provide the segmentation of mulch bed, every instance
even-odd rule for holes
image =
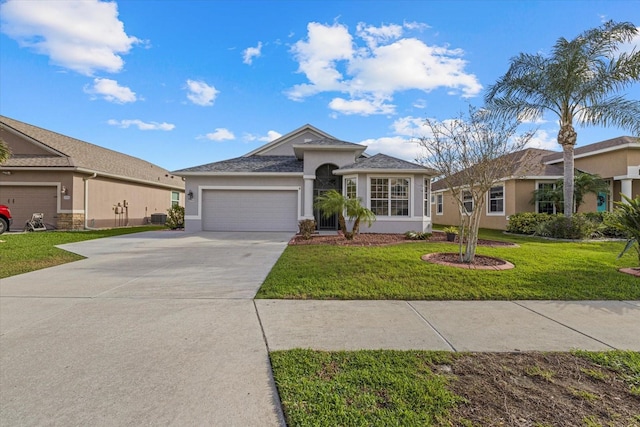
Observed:
[[[445,233],[439,232],[434,232],[428,240],[409,240],[402,234],[365,233],[361,233],[355,236],[353,240],[349,241],[337,233],[329,235],[313,235],[311,239],[306,240],[300,235],[296,235],[289,243],[289,245],[325,245],[348,246],[382,246],[403,243],[428,242],[449,243],[457,245],[459,242],[447,242]],[[477,244],[482,246],[503,247],[514,247],[518,245],[508,242],[495,241],[479,239]]]
[[[422,256],[422,260],[437,264],[460,268],[483,270],[504,270],[513,269],[514,265],[511,263],[502,259],[493,257],[475,254],[474,263],[464,263],[460,262],[460,257],[458,253],[433,253]]]

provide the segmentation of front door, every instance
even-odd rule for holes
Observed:
[[[332,189],[342,192],[342,180],[340,176],[333,175],[334,170],[338,169],[337,165],[325,164],[316,169],[316,177],[314,183],[314,202],[317,197]],[[319,210],[314,208],[314,218],[317,224],[318,230],[337,230],[338,226],[337,215],[333,215],[327,218]]]

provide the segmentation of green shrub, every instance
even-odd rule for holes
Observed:
[[[301,220],[299,223],[300,234],[302,235],[303,239],[307,240],[311,239],[312,234],[315,232],[316,228],[316,221],[311,219],[307,219],[305,220]]]
[[[522,212],[510,216],[507,228],[507,231],[513,233],[530,235],[535,234],[540,224],[550,221],[554,216],[544,213]]]
[[[184,224],[185,208],[179,205],[175,205],[167,210],[168,214],[167,219],[165,224],[168,228],[173,229],[184,228]]]
[[[548,221],[540,223],[537,228],[535,234],[541,236],[562,239],[586,239],[594,236],[598,228],[598,224],[586,218],[584,215],[578,214],[568,218],[563,215],[558,215],[554,216]]]
[[[409,240],[428,240],[432,235],[432,233],[425,232],[407,231],[405,234],[405,238]]]

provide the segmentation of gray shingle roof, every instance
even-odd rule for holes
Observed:
[[[184,182],[178,177],[172,177],[169,171],[144,160],[108,149],[51,131],[0,115],[0,124],[5,127],[36,141],[46,147],[60,154],[40,155],[15,154],[4,163],[1,167],[21,167],[50,168],[71,167],[85,169],[93,172],[104,173],[120,177],[146,181],[150,183],[166,185],[178,188],[184,188]]]
[[[409,170],[418,170],[423,171],[428,174],[437,174],[437,171],[427,167],[383,154],[380,153],[367,158],[359,158],[353,163],[342,167],[337,171],[350,171],[383,170],[387,171],[392,170],[402,171]]]
[[[241,172],[248,173],[303,173],[303,161],[298,160],[295,156],[262,156],[254,155],[246,157],[240,157],[179,170],[173,172],[178,175],[185,173],[189,174],[192,173],[215,172],[224,173],[237,173]]]

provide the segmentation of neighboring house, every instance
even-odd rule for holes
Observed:
[[[480,226],[484,228],[506,229],[509,215],[522,212],[538,212],[555,213],[554,203],[541,201],[532,203],[534,189],[541,189],[545,186],[553,186],[555,182],[563,177],[563,156],[561,152],[536,149],[526,149],[519,152],[511,154],[513,166],[511,175],[503,179],[493,187],[487,196]],[[575,148],[575,168],[581,171],[598,175],[610,183],[609,194],[587,195],[584,203],[580,208],[580,212],[611,211],[614,207],[613,201],[621,201],[620,192],[632,198],[640,196],[640,143],[637,138],[627,137],[620,137]],[[443,181],[432,183],[432,200],[433,222],[437,224],[455,225],[459,224],[459,209]]]
[[[371,228],[363,227],[360,231],[383,233],[387,232],[400,233],[411,230],[430,231],[431,222],[429,198],[431,177],[437,174],[434,170],[382,154],[371,156],[364,154],[366,146],[338,140],[311,125],[306,125],[241,157],[180,170],[172,173],[185,177],[187,194],[185,223],[187,231],[297,231],[299,220],[316,219],[319,230],[337,230],[336,217],[325,219],[314,207],[315,196],[334,188],[349,197],[357,197],[376,214],[377,220]]]
[[[74,229],[112,227],[147,224],[154,213],[165,214],[173,204],[184,204],[184,181],[179,177],[171,175],[168,171],[146,161],[15,120],[0,115],[0,136],[8,145],[12,153],[11,157],[0,166],[0,203],[8,205],[14,217],[14,229],[20,229],[33,213],[44,213],[44,222],[60,229]]]

